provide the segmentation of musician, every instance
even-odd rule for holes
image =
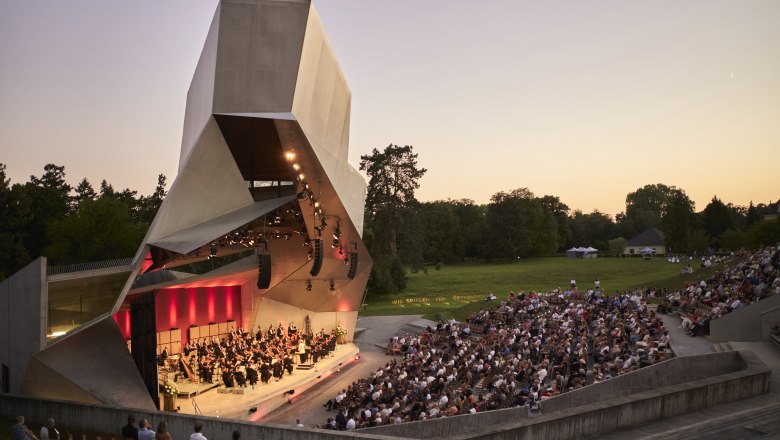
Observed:
[[[297,335],[297,332],[298,330],[294,323],[291,322],[288,327],[288,335],[291,337],[293,337],[293,335]]]
[[[290,375],[291,375],[293,371],[293,361],[292,357],[289,353],[284,356],[283,363],[284,369],[286,369],[289,376]]]
[[[265,362],[262,362],[260,366],[260,378],[263,383],[267,383],[270,379],[271,375],[269,364]]]
[[[297,349],[297,353],[300,357],[300,363],[304,363],[308,360],[308,356],[306,352],[306,345],[304,340],[300,339],[298,343]]]
[[[233,373],[231,369],[228,365],[224,365],[222,369],[222,378],[224,386],[228,388],[233,388],[234,386],[234,378]]]
[[[249,362],[251,363],[247,366],[246,370],[247,378],[253,389],[254,385],[258,382],[258,373],[256,369],[256,365],[253,360]]]
[[[276,335],[277,339],[281,339],[285,334],[283,327],[281,322],[280,322],[276,330]]]

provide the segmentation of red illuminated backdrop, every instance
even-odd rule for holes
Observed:
[[[234,319],[237,325],[241,327],[241,286],[219,286],[217,287],[178,288],[158,290],[155,295],[156,309],[156,323],[157,331],[162,331],[178,328],[182,330],[182,344],[187,343],[189,334],[188,329],[191,325],[205,325],[211,322],[219,323]],[[113,316],[125,338],[130,338],[130,311],[121,311]]]

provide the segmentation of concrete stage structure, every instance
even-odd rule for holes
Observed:
[[[306,0],[222,0],[217,7],[188,94],[177,176],[133,259],[52,269],[42,257],[0,285],[0,320],[9,324],[0,340],[3,391],[22,395],[151,410],[159,407],[157,357],[163,351],[176,355],[188,341],[227,336],[228,331],[294,323],[302,330],[329,332],[338,325],[347,328],[346,342],[350,342],[373,262],[361,239],[366,185],[362,176],[347,163],[351,94],[314,8]],[[266,385],[268,396],[257,390],[241,401],[250,407],[270,399],[270,394],[303,389],[329,369],[354,357],[357,348],[349,343],[334,351],[337,357],[321,360],[323,371],[297,371],[276,385]]]

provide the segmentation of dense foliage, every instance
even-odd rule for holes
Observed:
[[[98,193],[85,177],[74,188],[65,181],[65,167],[47,163],[41,176],[31,176],[28,182],[11,184],[6,174],[6,165],[0,163],[0,281],[14,273],[39,256],[47,256],[50,265],[70,264],[129,257],[134,254],[165,196],[166,177],[159,174],[156,191],[150,196],[138,196],[137,192],[129,189],[117,192],[104,179]]]

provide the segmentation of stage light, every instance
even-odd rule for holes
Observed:
[[[310,238],[308,237],[307,237],[304,239],[303,246],[310,246],[311,242]]]
[[[295,156],[295,153],[291,151],[288,151],[285,156],[288,161],[290,161],[294,160]]]
[[[360,360],[361,356],[360,355],[356,355],[355,358],[355,360]]]
[[[293,163],[293,168],[295,171],[299,171],[300,169],[300,168],[299,164],[295,163],[294,165]]]
[[[302,173],[301,172],[298,176],[299,180],[303,181],[305,179],[305,175]]]
[[[252,414],[256,412],[257,411],[257,407],[255,406],[250,408],[249,408],[248,412],[250,413],[248,414]]]
[[[339,239],[341,234],[340,228],[340,224],[341,223],[337,222],[335,230],[333,236],[334,239]]]
[[[335,291],[336,289],[335,290],[335,285],[334,281],[331,280],[330,283],[330,291]]]
[[[310,280],[307,282],[306,291],[312,291],[312,284]]]

